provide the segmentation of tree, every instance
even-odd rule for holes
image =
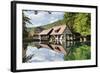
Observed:
[[[23,28],[23,38],[24,38],[28,37],[28,33],[26,29],[26,25],[27,23],[32,24],[30,21],[30,18],[25,15],[24,11],[22,11],[22,18],[23,22],[22,20]]]
[[[73,33],[74,31],[74,21],[76,17],[76,14],[78,13],[66,12],[65,11],[64,18],[65,19],[63,19],[65,23],[69,28]]]
[[[91,34],[91,23],[90,19],[91,21],[91,17],[90,13],[75,13],[69,12],[65,12],[64,17],[64,19],[63,19],[65,23],[73,33],[78,33],[82,36],[81,40],[87,41],[85,40],[87,39],[83,37],[86,37],[86,36]]]
[[[86,36],[91,34],[91,22],[90,24],[91,17],[89,13],[79,13],[79,15],[78,13],[74,22],[75,25],[74,26],[75,31],[81,34],[82,36]]]

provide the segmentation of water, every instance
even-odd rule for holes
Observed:
[[[65,42],[61,41],[54,43],[52,43],[45,41],[40,42],[42,41],[34,41],[32,42],[24,42],[23,45],[23,62],[26,63],[42,62],[48,62],[57,61],[61,61],[76,60],[81,60],[90,59],[91,57],[90,46],[89,42],[86,42],[82,43],[84,42],[69,41]]]

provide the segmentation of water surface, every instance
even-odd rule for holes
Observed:
[[[31,42],[26,42],[22,45],[27,47],[25,48],[23,48],[23,62],[26,63],[42,62],[48,62],[57,61],[61,61],[76,60],[83,60],[90,59],[91,57],[90,47],[90,43],[88,42],[78,42],[74,41],[60,42],[56,43],[42,42],[38,42],[35,41]]]

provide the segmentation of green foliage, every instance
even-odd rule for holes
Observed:
[[[70,51],[70,54],[69,55],[65,55],[64,58],[66,60],[84,60],[92,58],[91,57],[91,53],[90,46],[84,45],[80,46],[79,47],[77,46],[72,47]]]
[[[70,28],[72,32],[74,30],[73,25],[74,27],[74,21],[77,13],[65,12],[63,22],[64,20],[65,24],[69,27],[69,30]]]
[[[84,36],[89,35],[90,35],[91,28],[90,25],[91,27],[90,23],[91,25],[90,20],[90,14],[88,13],[80,13],[76,15],[76,18],[74,22],[75,26],[74,24],[74,30]]]
[[[91,26],[90,28],[91,24],[90,20],[91,16],[90,13],[77,13],[65,12],[63,21],[64,21],[71,31],[74,32],[80,33],[82,36],[90,35],[90,34]]]

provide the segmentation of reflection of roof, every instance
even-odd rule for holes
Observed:
[[[64,48],[60,45],[53,45],[49,44],[49,46],[46,44],[39,44],[39,46],[42,46],[40,47],[51,49],[57,52],[64,53],[62,54],[67,54],[67,53]],[[50,48],[50,46],[51,46],[51,47]]]
[[[51,45],[54,51],[61,52],[64,54],[68,54],[67,53],[63,47],[59,45]]]
[[[48,30],[44,30],[40,33],[38,34],[41,35],[47,35],[54,29],[46,29]]]
[[[51,34],[49,35],[58,35],[63,34],[64,30],[65,32],[65,29],[67,34],[71,34],[71,32],[68,28],[68,27],[65,26],[67,25],[59,25],[61,26],[57,26],[53,27],[53,30]]]
[[[39,44],[41,47],[46,48],[50,48],[48,45],[44,44]]]

